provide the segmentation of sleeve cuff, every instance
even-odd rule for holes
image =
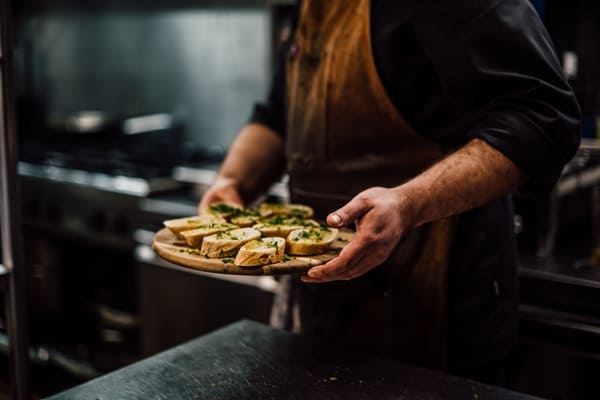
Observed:
[[[258,123],[267,126],[278,134],[283,137],[285,134],[285,125],[280,115],[275,115],[268,107],[260,103],[256,103],[254,107],[253,111],[247,123]]]
[[[492,114],[484,121],[476,126],[472,131],[471,137],[480,138],[499,151],[521,168],[530,179],[520,190],[534,194],[547,193],[551,191],[561,175],[564,165],[575,153],[579,145],[579,135],[568,135],[573,139],[559,147],[551,138],[557,135],[551,135],[525,115],[517,111],[512,112],[497,112]],[[561,129],[576,130],[579,124],[574,120],[574,125],[566,127],[562,124],[553,129]]]

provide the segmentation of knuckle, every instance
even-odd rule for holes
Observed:
[[[359,274],[355,271],[348,273],[345,278],[347,279],[345,280],[352,280],[359,276],[361,274]]]
[[[351,274],[344,274],[339,276],[339,280],[345,281],[349,281],[353,279],[353,275]]]
[[[370,204],[372,195],[368,192],[370,191],[366,191],[358,194],[355,198],[355,199],[358,203],[365,204]]]
[[[355,208],[354,207],[352,204],[348,204],[347,206],[338,211],[338,215],[339,213],[342,218],[342,219],[347,220],[347,219],[352,217],[354,213]]]
[[[348,275],[348,280],[352,280],[358,278],[366,273],[361,270],[356,270],[354,271]]]
[[[374,232],[368,232],[363,235],[363,241],[368,245],[372,245],[378,242],[379,240],[379,235]]]
[[[346,274],[352,271],[352,267],[349,264],[345,263],[341,266],[340,271],[344,274]]]

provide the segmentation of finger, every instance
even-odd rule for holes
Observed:
[[[315,267],[308,271],[308,277],[318,279],[330,278],[338,276],[342,276],[355,267],[358,263],[362,262],[363,257],[367,254],[365,247],[355,241],[353,241],[342,250],[338,256],[324,265]]]
[[[202,214],[206,212],[210,204],[216,203],[220,200],[219,198],[213,195],[207,195],[205,196],[204,196],[198,207],[198,215]]]
[[[370,235],[359,232],[351,242],[345,247],[342,250],[338,256],[324,265],[315,267],[309,271],[308,276],[315,279],[321,280],[333,278],[336,279],[350,279],[363,274],[369,270],[383,263],[389,255],[386,246],[380,244],[375,238]]]
[[[202,199],[198,207],[198,213],[201,214],[206,211],[209,205],[219,202],[224,202],[236,205],[240,207],[244,207],[243,201],[237,191],[233,190],[228,190],[226,191],[222,191],[218,193],[210,194],[205,195]]]
[[[238,192],[235,190],[230,190],[222,197],[222,201],[228,203],[236,205],[243,208],[244,207],[244,203]]]
[[[360,196],[356,196],[344,206],[331,214],[327,217],[327,221],[330,226],[339,227],[347,226],[353,223],[370,210],[371,206]]]
[[[321,283],[344,280],[350,280],[358,277],[363,275],[376,266],[369,257],[364,257],[359,260],[353,263],[353,265],[345,269],[341,274],[333,275],[323,275],[318,278],[311,277],[310,275],[305,275],[302,277],[302,281],[308,283]]]
[[[197,208],[197,214],[199,215],[203,214],[206,209],[208,206],[208,201],[202,200],[199,204]]]

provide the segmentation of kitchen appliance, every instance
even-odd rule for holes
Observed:
[[[19,162],[28,263],[34,271],[32,282],[34,350],[40,349],[41,359],[59,366],[80,381],[123,365],[141,356],[141,348],[148,349],[144,329],[156,329],[152,324],[142,323],[140,281],[153,285],[190,281],[189,290],[194,291],[193,280],[140,273],[140,263],[136,258],[140,230],[155,231],[167,217],[194,214],[200,194],[211,181],[227,147],[239,127],[247,118],[253,103],[267,93],[271,69],[272,5],[280,2],[244,1],[159,1],[83,2],[79,1],[41,2],[27,0],[15,3],[15,64],[19,138]],[[206,329],[221,319],[207,311],[200,328]],[[144,311],[160,306],[160,299],[149,295]],[[254,311],[249,308],[237,307],[265,320],[265,305]],[[214,285],[204,279],[201,289]],[[246,296],[243,285],[238,293]],[[177,198],[175,206],[169,199]]]
[[[515,198],[515,207],[518,221],[522,230],[519,234],[521,302],[520,306],[521,334],[519,346],[513,364],[511,382],[516,389],[549,398],[595,398],[600,396],[592,371],[597,371],[600,367],[600,276],[600,267],[595,256],[600,246],[599,192],[600,188],[600,148],[596,141],[584,140],[578,153],[566,167],[553,193],[541,198]]]

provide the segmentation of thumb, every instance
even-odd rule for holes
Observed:
[[[364,215],[368,210],[369,212],[370,207],[366,202],[358,197],[356,197],[341,208],[328,215],[327,219],[327,223],[331,226],[336,227],[343,227],[349,225],[353,223]]]

